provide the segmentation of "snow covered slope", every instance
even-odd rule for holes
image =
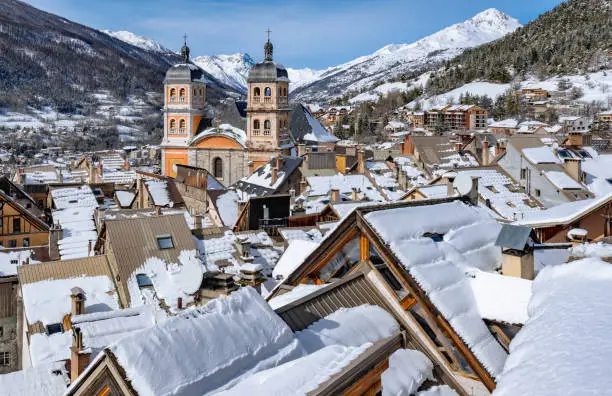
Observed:
[[[454,57],[466,49],[478,46],[500,38],[521,26],[519,21],[493,8],[484,11],[464,22],[453,25],[410,44],[390,44],[369,55],[361,57],[344,64],[327,69],[313,81],[295,90],[296,97],[300,99],[317,100],[323,100],[343,94],[348,91],[361,89],[370,85],[375,82],[399,76],[404,73],[420,69]]]
[[[174,52],[163,46],[157,42],[151,39],[145,37],[139,36],[131,32],[127,31],[117,31],[115,32],[107,30],[102,30],[102,32],[111,36],[124,42],[145,50],[162,54],[175,54]]]

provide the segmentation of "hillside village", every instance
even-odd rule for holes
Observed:
[[[419,74],[419,87],[403,82],[380,83],[378,91],[351,92],[326,102],[295,100],[290,71],[281,64],[282,50],[276,51],[269,30],[261,62],[252,61],[239,85],[223,83],[230,94],[220,99],[219,83],[198,65],[213,59],[193,58],[186,36],[179,54],[143,43],[172,59],[150,104],[135,99],[122,110],[109,101],[97,127],[116,128],[119,138],[104,148],[65,143],[79,129],[88,140],[102,139],[97,129],[86,129],[83,121],[49,118],[55,132],[30,151],[15,150],[15,142],[41,141],[34,120],[10,120],[11,113],[0,114],[0,147],[0,394],[13,395],[271,395],[515,395],[608,394],[612,386],[605,362],[612,359],[612,345],[607,337],[612,255],[612,115],[609,68],[590,72],[592,87],[581,77],[554,77],[519,83],[480,82],[483,91],[457,90],[429,97],[422,95],[432,71]],[[116,38],[136,40],[129,32],[118,32]],[[155,99],[163,102],[160,113],[153,115]],[[29,130],[13,123],[33,122]],[[154,116],[161,123],[143,121]]]

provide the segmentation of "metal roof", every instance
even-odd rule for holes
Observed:
[[[272,61],[265,61],[256,64],[251,68],[248,74],[247,83],[257,82],[265,82],[288,81],[288,73],[285,67]]]
[[[502,224],[502,227],[495,243],[496,246],[520,250],[524,250],[528,243],[532,230],[530,227],[520,226],[509,224]]]
[[[114,268],[114,272],[119,275],[118,284],[129,305],[129,294],[127,284],[134,272],[144,264],[146,260],[152,257],[157,257],[169,263],[176,263],[182,250],[195,250],[196,246],[192,234],[183,214],[175,215],[165,215],[128,219],[106,220],[106,237],[110,245],[109,260]],[[175,247],[171,249],[159,249],[156,237],[160,235],[171,235]]]
[[[112,276],[105,255],[94,256],[75,259],[24,265],[18,267],[18,274],[20,283],[25,284],[34,283],[49,279],[67,279],[84,276],[107,276],[112,280]]]

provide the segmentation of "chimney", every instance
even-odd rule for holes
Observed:
[[[401,147],[401,151],[403,155],[414,155],[414,146],[412,138],[412,135],[404,135],[404,140]]]
[[[289,190],[290,200],[290,204],[292,207],[295,203],[296,197],[296,192],[293,188]]]
[[[23,184],[24,180],[24,172],[23,168],[18,168],[17,171],[17,184]]]
[[[126,158],[124,162],[124,169],[128,170],[129,168],[130,170],[130,164],[127,158]]]
[[[355,201],[359,201],[358,190],[356,187],[353,187],[352,190],[352,200]]]
[[[254,163],[253,161],[249,161],[248,164],[248,175],[251,176],[254,172]]]
[[[332,188],[331,191],[331,201],[334,202],[338,202],[340,199],[340,190],[337,188]]]
[[[271,186],[273,186],[278,180],[278,169],[277,167],[273,167],[272,169],[271,180]]]
[[[515,232],[514,229],[519,229],[523,227],[507,224],[503,224],[500,232],[497,238],[496,245],[501,247],[502,251],[502,275],[522,278],[524,279],[533,280],[535,276],[534,265],[534,250],[531,235],[524,239],[520,239],[519,235],[525,235],[521,232]],[[528,231],[530,235],[534,231]]]
[[[573,248],[587,242],[588,240],[588,231],[585,229],[578,228],[574,228],[569,231],[567,235],[568,239],[572,244]]]
[[[486,137],[482,143],[482,165],[487,167],[490,163],[490,156],[489,143]]]
[[[455,142],[454,147],[455,151],[461,151],[462,147],[462,143],[460,142]]]
[[[155,212],[156,216],[160,216],[161,214],[161,206],[157,205],[155,205]]]
[[[71,290],[71,316],[81,315],[85,313],[85,299],[86,301],[85,292],[81,288],[77,287],[73,287]]]
[[[564,166],[566,173],[570,175],[574,179],[579,182],[582,182],[581,159],[575,158],[566,158],[564,162]]]
[[[144,183],[142,174],[138,173],[140,174],[137,174],[137,186],[136,186],[138,197],[138,208],[140,209],[144,208],[145,204],[145,194]]]
[[[297,155],[300,157],[302,157],[306,152],[306,148],[305,144],[301,143],[302,144],[298,144],[297,150],[298,149]]]
[[[497,142],[495,146],[495,157],[497,157],[503,153],[505,152],[505,147],[501,144],[503,143]]]
[[[280,170],[282,168],[283,162],[282,156],[279,154],[280,155],[276,156],[275,163],[276,164],[275,167]]]
[[[357,151],[357,163],[358,161],[357,168],[357,172],[360,174],[365,174],[366,167],[365,158],[365,152],[362,148]]]
[[[91,256],[93,246],[92,241],[93,240],[89,240],[88,243],[88,256]]]
[[[91,184],[95,183],[96,177],[96,169],[93,164],[93,162],[90,162],[89,167],[89,183]]]
[[[182,297],[178,297],[177,303],[177,307],[180,311],[183,307],[183,304]]]
[[[79,327],[73,326],[72,329],[73,333],[73,337],[71,349],[70,368],[70,381],[71,383],[75,381],[90,363],[91,354],[90,350],[85,350],[83,346],[82,333]]]
[[[196,212],[196,213],[192,215],[194,223],[194,230],[201,230],[203,227],[203,215],[198,212]]]

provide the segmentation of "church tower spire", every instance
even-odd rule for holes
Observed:
[[[184,44],[182,48],[181,49],[181,56],[183,60],[183,63],[189,63],[190,61],[190,49],[187,44],[187,34],[186,34],[183,36],[184,40]]]
[[[273,61],[273,45],[270,40],[270,35],[271,31],[268,27],[267,31],[267,41],[265,45],[264,46],[265,57],[265,61]]]

